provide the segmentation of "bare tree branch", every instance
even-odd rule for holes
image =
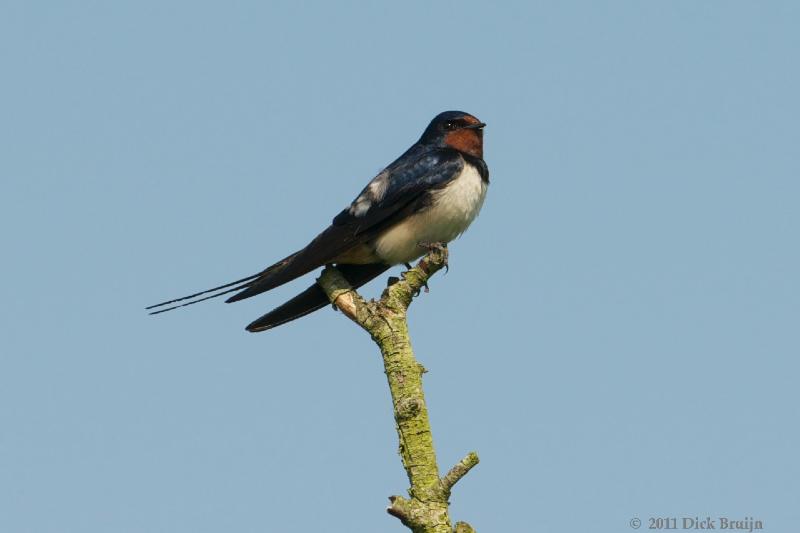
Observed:
[[[422,374],[426,371],[414,356],[409,337],[406,312],[413,299],[427,284],[430,277],[447,265],[447,249],[443,246],[432,246],[428,254],[398,280],[388,286],[378,301],[366,301],[350,286],[345,278],[333,267],[327,267],[317,281],[334,305],[345,315],[369,333],[380,349],[392,397],[396,427],[399,439],[399,453],[410,482],[409,497],[392,496],[387,512],[400,520],[415,533],[453,533],[448,508],[451,488],[479,461],[477,454],[471,452],[440,479],[422,385]],[[475,533],[467,523],[459,522],[454,530],[461,533]]]

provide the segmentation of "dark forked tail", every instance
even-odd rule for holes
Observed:
[[[286,272],[288,266],[292,266],[294,258],[299,254],[295,253],[256,274],[222,285],[186,296],[170,300],[146,307],[147,311],[179,302],[186,302],[149,312],[153,315],[173,310],[244,289],[250,289],[249,293],[245,295],[238,294],[227,300],[228,302],[237,301],[275,287],[307,272]],[[196,297],[210,293],[216,293],[200,298]],[[253,287],[259,289],[254,291]]]
[[[161,313],[197,303],[206,300],[214,298],[248,287],[254,279],[258,278],[261,274],[254,274],[254,275],[210,289],[202,291],[186,296],[174,299],[146,307],[145,309],[148,310],[187,300],[236,285],[236,286],[227,290],[195,300],[150,312],[149,314],[153,315]]]
[[[290,300],[249,324],[246,329],[251,332],[265,331],[309,314],[329,304],[328,297],[317,283],[310,287]],[[353,288],[358,288],[383,273],[390,267],[384,264],[350,265],[337,265],[338,270],[343,274]]]

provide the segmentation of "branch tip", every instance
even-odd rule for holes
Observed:
[[[475,466],[479,463],[479,458],[476,452],[470,452],[443,477],[441,481],[443,487],[446,492],[449,493],[453,486]]]
[[[455,525],[454,529],[454,533],[475,533],[475,531],[468,523],[462,522],[457,522]]]
[[[386,508],[387,513],[401,520],[405,524],[409,518],[408,500],[400,496],[393,495],[389,497],[391,504]]]
[[[363,299],[340,272],[334,266],[327,265],[317,280],[317,284],[322,288],[335,308],[339,310],[349,318],[357,323],[362,324],[358,319],[358,313],[367,305]]]

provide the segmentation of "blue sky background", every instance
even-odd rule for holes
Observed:
[[[388,392],[377,351],[363,332],[329,309],[266,334],[244,333],[245,324],[311,283],[309,278],[234,306],[215,301],[158,317],[146,316],[143,306],[250,274],[304,245],[381,169],[415,141],[432,116],[445,109],[465,109],[487,122],[485,150],[493,181],[481,217],[451,248],[451,266],[414,305],[410,320],[417,355],[428,369],[426,389],[441,469],[476,449],[483,460],[454,491],[452,514],[484,532],[628,532],[631,517],[754,516],[772,533],[789,532],[800,522],[798,376],[800,300],[799,3],[791,1],[665,1],[332,3],[266,2],[4,2],[0,11],[0,224],[3,247],[0,324],[0,531],[11,533],[404,531],[384,510],[388,497],[408,487],[398,456]],[[382,285],[374,282],[363,293],[375,296]]]

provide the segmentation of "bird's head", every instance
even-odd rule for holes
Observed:
[[[471,156],[479,158],[483,158],[483,129],[486,125],[475,117],[467,113],[459,111],[446,111],[436,116],[427,127],[420,139],[420,143],[452,148]]]

